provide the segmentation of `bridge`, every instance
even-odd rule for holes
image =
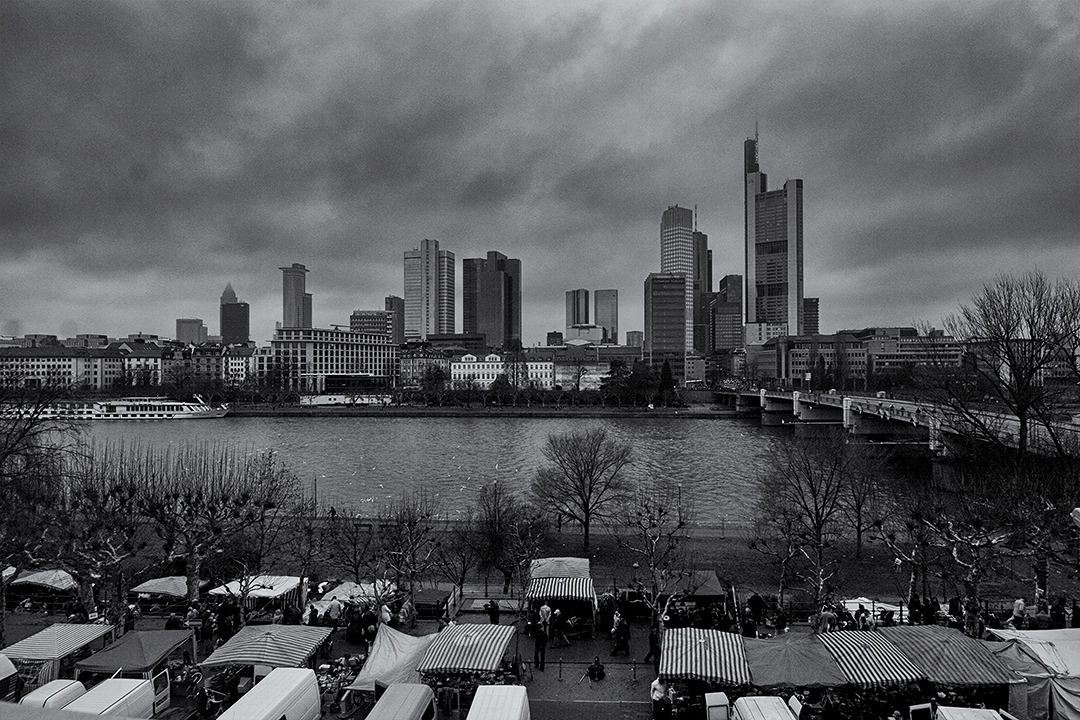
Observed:
[[[851,434],[872,441],[901,444],[923,444],[936,454],[948,454],[947,440],[951,436],[992,438],[1011,447],[1018,447],[1019,422],[1015,416],[987,410],[975,410],[963,416],[955,409],[935,403],[890,398],[881,393],[875,396],[844,395],[831,392],[782,391],[757,389],[742,391],[717,391],[720,401],[748,414],[760,412],[762,425],[773,426],[792,423],[842,426]],[[1041,454],[1056,454],[1062,450],[1073,456],[1080,454],[1080,422],[1054,422],[1050,429],[1036,422],[1028,422],[1028,449]]]

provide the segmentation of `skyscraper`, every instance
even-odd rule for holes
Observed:
[[[306,279],[307,269],[303,264],[295,263],[290,266],[278,268],[283,272],[283,307],[282,328],[312,328],[312,302],[311,295],[306,292]]]
[[[471,258],[462,260],[462,274],[463,332],[467,334],[483,333],[490,347],[510,349],[521,345],[521,264],[519,259],[511,259],[495,251],[489,251],[486,258]]]
[[[618,317],[618,291],[614,289],[603,289],[594,291],[594,323],[603,328],[603,333],[606,341],[615,344],[619,344]]]
[[[746,324],[787,324],[787,334],[803,334],[803,184],[801,179],[787,180],[781,190],[768,191],[767,175],[759,170],[757,141],[757,136],[744,142],[744,187]]]
[[[242,344],[248,342],[250,338],[250,309],[248,303],[239,302],[231,284],[227,285],[220,298],[219,331],[224,345]]]
[[[686,355],[687,306],[685,301],[686,275],[671,273],[652,273],[646,279],[644,288],[645,304],[644,358],[651,363],[659,364],[666,360],[679,361],[680,367]]]
[[[693,323],[695,299],[694,285],[695,273],[695,254],[694,219],[692,210],[674,205],[663,212],[660,229],[660,253],[661,257],[660,270],[662,274],[683,276],[684,282],[684,300],[685,304],[684,337],[685,352],[694,352],[694,327]],[[646,344],[648,345],[648,330],[646,330]]]
[[[589,291],[585,289],[566,291],[566,327],[569,328],[575,325],[589,325],[590,317]]]
[[[405,335],[407,339],[426,340],[429,334],[449,334],[455,332],[455,257],[453,253],[439,249],[439,241],[432,239],[423,239],[419,248],[404,252]]]
[[[392,313],[392,323],[391,339],[394,345],[401,345],[405,342],[404,325],[405,307],[404,298],[392,295],[388,295],[384,301],[384,309]]]

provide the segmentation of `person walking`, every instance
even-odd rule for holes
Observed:
[[[557,640],[563,648],[571,644],[566,634],[566,621],[560,609],[553,610],[551,622],[552,630],[551,635],[553,647],[557,646],[554,644]]]
[[[650,695],[653,704],[652,715],[653,720],[669,720],[671,717],[671,705],[668,687],[665,681],[659,675],[650,685]]]
[[[537,628],[534,637],[534,665],[539,671],[544,671],[546,654],[546,649],[548,641],[548,635],[543,624],[540,624]]]
[[[649,652],[643,661],[647,663],[651,661],[654,667],[654,671],[658,676],[660,663],[661,647],[657,625],[653,625],[650,630],[648,639],[649,645]]]

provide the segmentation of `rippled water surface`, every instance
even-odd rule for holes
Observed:
[[[696,522],[710,525],[743,520],[756,498],[756,482],[764,466],[770,440],[776,432],[751,421],[720,419],[699,420],[633,418],[593,419],[539,418],[356,418],[227,418],[219,420],[130,423],[93,423],[90,433],[95,439],[160,444],[196,441],[234,443],[242,448],[273,449],[302,479],[316,486],[321,502],[373,515],[380,503],[396,496],[402,489],[422,489],[438,498],[441,511],[453,518],[475,501],[476,491],[482,485],[497,480],[525,492],[538,466],[543,465],[542,448],[548,435],[601,426],[634,449],[629,474],[636,482],[667,482],[693,508]]]

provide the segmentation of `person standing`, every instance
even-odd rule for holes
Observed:
[[[546,633],[550,636],[551,632],[552,609],[549,605],[546,598],[539,610],[540,623]]]
[[[665,681],[659,676],[650,685],[650,696],[652,700],[653,706],[652,716],[653,720],[668,720],[671,716],[671,706],[668,688]]]
[[[489,617],[490,624],[499,625],[500,613],[501,612],[498,600],[494,599],[490,599],[484,607]]]
[[[336,631],[341,617],[342,609],[342,605],[334,595],[327,607],[326,612],[332,632]]]
[[[1026,613],[1026,605],[1023,598],[1017,598],[1014,602],[1011,620],[1015,629],[1023,629]]]
[[[546,648],[548,640],[548,635],[544,625],[540,624],[537,628],[534,637],[534,665],[538,670],[543,671],[545,666]]]

